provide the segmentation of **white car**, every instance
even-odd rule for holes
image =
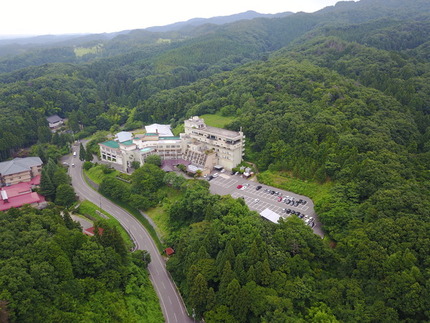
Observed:
[[[219,174],[218,173],[214,173],[212,176],[214,177],[212,178],[215,178],[219,176]]]

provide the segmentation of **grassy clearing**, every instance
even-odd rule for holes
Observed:
[[[92,47],[87,48],[85,47],[76,47],[74,50],[76,57],[80,57],[84,56],[88,54],[97,54],[102,52],[103,50],[103,45],[101,44],[99,44]]]
[[[115,218],[105,211],[101,209],[90,201],[84,200],[80,205],[77,212],[82,215],[88,215],[92,219],[106,221],[108,224],[117,228],[127,245],[127,247],[131,249],[134,245],[130,237],[127,232]],[[109,218],[107,219],[101,216],[97,212],[97,211],[103,213]]]
[[[169,223],[169,218],[167,214],[167,211],[171,204],[176,202],[182,195],[182,192],[176,190],[169,187],[164,187],[159,194],[163,194],[165,196],[162,204],[154,208],[152,208],[144,212],[152,219],[156,226],[155,229],[164,241],[171,235],[171,229]]]
[[[184,128],[184,124],[182,123],[178,125],[173,129],[172,130],[172,131],[175,136],[179,136],[180,133],[184,133],[185,132]]]
[[[105,177],[116,177],[119,173],[119,171],[113,171],[112,173],[106,174],[103,173],[103,169],[102,166],[98,165],[91,168],[87,171],[85,171],[86,175],[94,182],[97,184],[100,184]]]
[[[235,117],[227,117],[216,114],[207,114],[200,116],[200,117],[204,119],[205,123],[209,126],[221,128],[223,128],[228,124],[235,120]]]
[[[299,194],[306,196],[312,199],[315,204],[319,201],[326,199],[330,194],[330,189],[332,188],[333,184],[330,182],[322,184],[316,183],[318,182],[305,181],[292,177],[289,173],[285,172],[276,172],[266,171],[259,174],[258,177],[259,181],[264,184],[276,187]]]

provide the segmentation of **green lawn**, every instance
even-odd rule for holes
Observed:
[[[201,115],[200,118],[203,118],[205,122],[208,126],[218,127],[219,128],[223,128],[228,124],[235,120],[235,117],[228,117],[222,116],[218,114],[204,114],[206,115]],[[184,132],[184,124],[182,123],[178,125],[171,131],[176,135],[180,135],[179,134]]]
[[[115,177],[118,175],[119,171],[116,170],[111,173],[107,174],[104,174],[103,171],[102,166],[98,165],[91,168],[87,171],[85,171],[85,172],[90,179],[97,184],[100,184],[102,181],[104,177]]]
[[[169,218],[166,212],[170,205],[175,202],[181,197],[182,193],[176,190],[169,187],[165,187],[159,192],[165,196],[162,204],[154,208],[152,208],[144,212],[153,220],[154,224],[155,222],[156,227],[155,229],[162,239],[165,240],[168,238],[171,233],[169,222]]]
[[[276,172],[266,171],[258,174],[258,179],[261,183],[279,188],[299,194],[306,196],[312,199],[316,205],[317,201],[321,201],[328,197],[333,184],[329,182],[322,184],[316,182],[310,181],[305,181],[292,177],[289,173],[285,172]]]
[[[203,118],[206,124],[209,126],[221,128],[223,128],[228,124],[235,120],[235,117],[226,117],[216,114],[204,114],[206,115],[201,115],[200,118]]]

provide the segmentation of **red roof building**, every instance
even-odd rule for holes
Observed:
[[[85,229],[83,230],[84,234],[88,235],[89,236],[94,236],[95,233],[94,232],[95,228],[93,227],[89,227],[91,228]],[[98,228],[98,232],[100,236],[104,234],[103,233],[104,229],[100,227]]]
[[[169,256],[170,256],[174,254],[175,252],[173,248],[169,247],[165,249],[164,251],[168,257]]]
[[[0,189],[0,211],[5,211],[11,208],[17,208],[22,206],[26,204],[33,206],[38,206],[42,203],[45,202],[45,198],[41,195],[37,193],[32,191],[32,186],[40,184],[40,175],[35,177],[29,182],[23,182],[13,185],[1,188]]]

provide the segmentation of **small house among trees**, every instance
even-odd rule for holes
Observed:
[[[64,124],[64,120],[60,117],[57,115],[53,115],[46,118],[49,124],[49,128],[51,129],[55,129],[59,127]]]

